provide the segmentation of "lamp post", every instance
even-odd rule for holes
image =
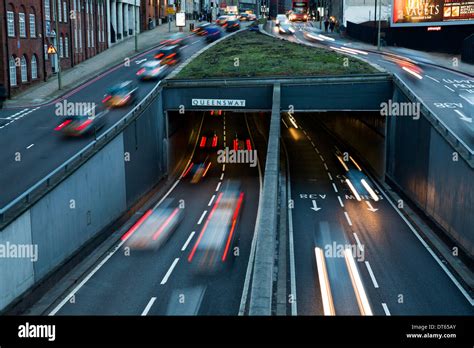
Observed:
[[[381,32],[381,14],[382,0],[380,0],[379,7],[379,15],[378,22],[377,39],[377,50],[380,50],[380,46]]]
[[[59,41],[60,37],[59,32],[59,23],[58,25],[59,17],[59,9],[56,3],[57,0],[52,0],[53,4],[53,12],[55,15],[55,21],[56,41],[56,48],[55,46],[56,52],[57,62],[58,70],[57,68],[58,80],[58,90],[61,90],[62,86],[61,77],[61,72],[59,48]]]
[[[134,32],[135,31],[134,41],[135,45],[135,52],[138,52],[138,27],[137,12],[140,12],[138,11],[137,10],[137,0],[135,0],[134,3],[135,4],[134,9],[134,19],[135,23],[134,24],[135,28]]]

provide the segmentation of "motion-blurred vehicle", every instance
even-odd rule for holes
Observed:
[[[245,139],[240,139],[238,133],[235,133],[233,141],[233,150],[237,151],[240,150],[252,150],[252,147],[251,142],[249,138]]]
[[[173,34],[172,34],[170,38],[162,41],[161,43],[162,45],[171,46],[176,45],[180,46],[184,46],[188,44],[189,43],[189,39],[188,35],[182,32],[178,32]]]
[[[305,22],[308,21],[309,15],[308,17],[309,5],[309,0],[292,0],[292,9],[288,19],[291,21],[301,21]]]
[[[239,16],[240,21],[248,21],[249,19],[249,14],[245,13],[241,13]]]
[[[240,29],[240,21],[237,19],[231,19],[227,21],[226,26],[226,30],[227,32],[231,32],[236,31]]]
[[[179,225],[184,216],[184,208],[180,207],[178,200],[167,198],[156,209],[148,211],[121,239],[125,241],[125,245],[132,249],[145,250],[155,250],[159,248],[168,240]]]
[[[211,166],[211,161],[209,155],[205,153],[200,153],[202,154],[197,154],[193,161],[189,163],[189,164],[182,176],[182,178],[190,178],[190,182],[193,184],[199,183],[203,178],[205,178]]]
[[[288,21],[288,19],[286,15],[284,14],[279,14],[276,16],[275,25],[278,26],[282,23],[284,23]]]
[[[227,21],[229,17],[230,16],[225,15],[218,17],[216,20],[216,24],[222,26],[227,23]]]
[[[249,14],[248,16],[248,20],[251,21],[255,21],[257,19],[255,14]]]
[[[53,129],[65,136],[72,136],[76,137],[86,135],[90,135],[94,134],[106,125],[107,120],[106,116],[109,111],[109,109],[101,105],[97,105],[93,110],[84,110],[84,113],[80,115],[67,116],[61,117],[61,121],[58,126]]]
[[[217,26],[213,25],[210,25],[210,26],[206,28],[206,32],[205,37],[207,42],[212,42],[222,37],[222,33],[221,29]]]
[[[192,271],[198,274],[212,275],[224,270],[226,266],[229,268],[234,258],[233,252],[238,239],[237,232],[237,225],[242,210],[244,198],[244,192],[241,191],[240,182],[228,180],[223,186],[221,193],[218,194],[213,206],[188,257],[188,261],[192,266]]]
[[[280,23],[280,24],[278,29],[280,34],[292,35],[295,33],[295,29],[293,28],[291,23],[285,22]]]
[[[179,63],[181,59],[181,55],[180,48],[178,45],[172,45],[170,46],[165,46],[161,48],[155,53],[154,58],[158,60],[160,60],[160,64],[163,65],[173,65]]]
[[[193,33],[199,36],[204,36],[205,34],[206,28],[210,25],[212,24],[208,23],[201,23],[203,24],[199,24],[193,31]]]
[[[387,60],[395,63],[403,70],[407,73],[416,78],[420,80],[423,79],[423,69],[416,64],[417,63],[408,58],[400,58],[394,55],[386,54],[382,55],[386,61]]]
[[[218,137],[216,131],[211,130],[204,133],[201,137],[200,144],[199,143],[200,148],[207,149],[213,149],[217,148],[218,142]]]
[[[112,108],[121,107],[135,103],[137,99],[137,92],[138,88],[135,82],[128,80],[115,85],[107,89],[102,101],[105,106]]]
[[[140,80],[153,80],[162,79],[168,74],[169,70],[169,65],[162,65],[160,60],[153,61],[145,62],[139,69],[136,74]]]

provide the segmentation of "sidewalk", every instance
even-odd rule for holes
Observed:
[[[122,62],[155,46],[170,35],[179,31],[174,22],[171,22],[171,31],[169,31],[168,22],[151,30],[143,32],[138,35],[138,52],[134,52],[135,45],[133,36],[128,38],[122,42],[112,46],[108,49],[87,60],[80,63],[72,68],[62,71],[61,75],[62,85],[62,89],[58,90],[57,76],[50,77],[48,81],[39,83],[23,92],[16,95],[11,99],[5,101],[4,107],[9,108],[23,106],[31,106],[44,103],[53,100],[98,75],[104,72],[108,69]],[[184,32],[189,33],[189,24],[195,21],[187,21]]]
[[[428,63],[454,70],[472,75],[474,75],[474,65],[466,63],[461,61],[461,55],[454,55],[445,53],[420,51],[402,47],[390,46],[381,47],[382,52],[399,55],[416,60],[422,63]],[[351,38],[347,36],[343,37],[340,33],[332,32],[325,32],[319,29],[319,23],[314,24],[313,30],[330,37],[336,38],[339,42],[346,43],[348,46],[364,50],[369,50],[376,51],[377,47],[373,45]],[[454,66],[454,61],[457,60],[457,66]]]

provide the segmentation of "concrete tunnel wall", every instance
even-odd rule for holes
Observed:
[[[0,231],[0,244],[25,244],[38,246],[38,259],[35,263],[26,258],[0,258],[0,311],[4,310],[11,302],[19,298],[23,293],[42,280],[82,247],[87,242],[120,216],[141,196],[166,175],[166,154],[163,150],[163,139],[166,135],[160,98],[158,98],[144,110],[139,117],[103,148],[89,159],[67,178],[38,201],[28,210]],[[130,161],[126,162],[124,155],[127,151],[130,155]]]

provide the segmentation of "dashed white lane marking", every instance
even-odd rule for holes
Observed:
[[[5,118],[11,120],[13,119],[19,115],[29,110],[30,109],[26,108],[10,116],[9,116]]]
[[[34,144],[30,144],[27,148],[26,146],[26,149],[29,149],[34,146]]]
[[[225,164],[223,164],[222,169],[222,171],[225,171]]]
[[[152,297],[145,308],[141,315],[142,316],[146,316],[154,303],[156,301],[156,297]]]
[[[324,166],[327,171],[328,169],[328,167],[326,163],[324,163]]]
[[[333,182],[332,184],[335,192],[338,193],[338,191],[336,186]]]
[[[225,143],[226,140],[226,136],[224,134],[223,139]]]
[[[221,184],[221,183],[220,181],[217,185],[215,192],[216,190],[216,192],[219,191]]]
[[[289,129],[289,128],[285,121],[284,120],[283,118],[282,121],[286,128]]]
[[[223,133],[223,134],[225,138],[226,134],[225,127]]]
[[[377,282],[373,272],[371,268],[370,263],[367,261],[365,261],[365,264],[366,266],[372,281],[375,288],[378,288],[379,286]]]
[[[352,222],[347,212],[344,212],[344,214],[346,218],[346,219],[348,222],[350,226],[352,226]]]
[[[386,315],[387,316],[391,316],[391,314],[389,310],[387,305],[385,304],[387,303],[382,303],[382,306]]]
[[[320,156],[321,159],[324,163],[325,160],[323,156],[321,154]]]
[[[319,150],[316,146],[315,149],[318,155],[319,154],[320,154]]]
[[[202,214],[197,224],[200,225],[202,222],[204,218],[207,213],[207,210],[205,210]]]
[[[455,92],[454,89],[453,89],[446,85],[444,85],[446,88],[453,92]]]
[[[328,172],[329,179],[332,181],[333,180],[332,176],[330,172]]]
[[[211,198],[208,204],[208,206],[211,206],[216,196],[215,193]]]
[[[187,247],[191,241],[195,233],[195,231],[192,231],[190,235],[185,243],[181,249],[181,251],[185,251]]]
[[[438,83],[440,82],[440,81],[430,76],[425,74],[426,77]]]
[[[342,201],[340,196],[338,196],[339,204],[340,202],[341,207],[344,207],[344,205]]]
[[[222,173],[220,177],[221,182],[222,181],[224,177],[224,173]]]
[[[305,130],[304,129],[303,132],[306,136],[307,134]]]
[[[315,145],[313,141],[311,141],[312,146],[315,147]]]
[[[357,244],[358,248],[362,251],[363,251],[363,247],[359,239],[357,234],[354,232],[353,234]]]
[[[176,258],[165,275],[160,284],[163,285],[167,282],[171,274],[179,260],[179,258]]]

